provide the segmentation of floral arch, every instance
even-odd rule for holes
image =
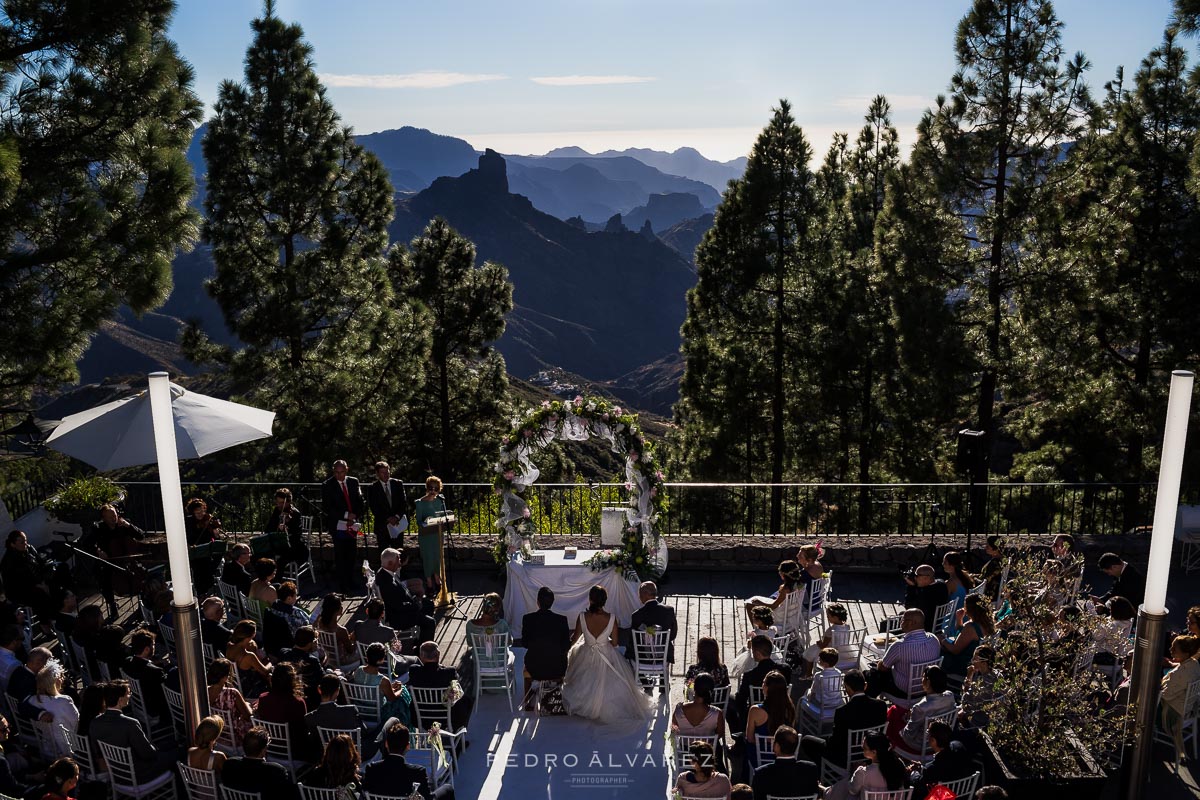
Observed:
[[[664,477],[652,449],[639,428],[636,415],[602,398],[576,396],[573,401],[547,401],[512,420],[512,431],[502,439],[494,486],[501,499],[500,517],[495,523],[500,532],[494,551],[498,563],[522,548],[534,533],[529,507],[520,494],[539,479],[540,472],[530,459],[555,440],[584,441],[594,437],[609,441],[612,452],[625,455],[626,488],[630,495],[625,512],[621,550],[603,552],[586,562],[596,570],[612,567],[642,578],[658,577],[666,568],[666,547],[655,527],[665,503]]]

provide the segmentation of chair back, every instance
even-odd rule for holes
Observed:
[[[790,644],[799,634],[794,631],[792,632],[780,632],[771,638],[772,644],[771,659],[779,663],[786,663],[787,653]]]
[[[369,685],[352,683],[348,681],[343,681],[343,693],[348,701],[356,708],[360,716],[371,725],[376,725],[381,722],[382,702],[382,695],[378,685]]]
[[[838,667],[844,670],[852,668],[859,668],[862,651],[867,635],[866,625],[861,627],[844,630],[836,630],[832,632],[831,645],[839,651],[839,660]]]
[[[233,713],[228,709],[212,708],[210,703],[210,714],[220,716],[224,724],[215,744],[216,748],[229,755],[236,755],[241,752],[241,748],[235,737]]]
[[[159,633],[165,646],[169,652],[173,652],[175,649],[175,632],[173,627],[164,624],[159,626]]]
[[[862,794],[862,800],[912,800],[913,787],[906,787],[908,788],[897,790],[865,790]]]
[[[80,767],[81,778],[95,778],[98,774],[89,739],[85,736],[80,735],[64,727],[65,736],[71,750],[72,757]]]
[[[424,767],[429,777],[430,788],[435,790],[448,780],[453,786],[453,776],[448,757],[444,758],[433,746],[431,736],[428,731],[410,730],[410,748],[405,754],[406,763]]]
[[[935,610],[933,632],[935,633],[944,633],[952,627],[954,623],[956,613],[959,607],[959,598],[954,598],[944,604],[939,605]]]
[[[635,666],[638,671],[665,671],[669,651],[670,639],[670,630],[655,630],[654,634],[643,630],[633,630],[631,634],[634,648]]]
[[[104,682],[111,682],[112,679],[109,665],[102,659],[97,659],[97,665],[100,676],[100,680]]]
[[[821,711],[822,715],[831,714],[836,709],[846,704],[846,699],[843,683],[843,676],[839,674],[820,675],[815,678],[812,691],[806,697],[813,707]],[[836,696],[837,702],[831,702]]]
[[[60,641],[66,641],[68,648],[86,687],[97,681],[96,675],[92,675],[86,653],[82,647],[70,637],[63,634]]]
[[[233,789],[219,783],[219,796],[220,800],[262,800],[262,792],[256,792]]]
[[[761,685],[756,686],[752,684],[748,686],[749,694],[749,704],[751,707],[763,702],[764,693],[763,688]]]
[[[795,590],[787,594],[773,616],[777,629],[783,633],[793,633],[799,631],[801,623],[803,596],[802,587],[798,584]]]
[[[506,675],[508,671],[508,662],[511,645],[511,633],[507,632],[489,634],[483,633],[471,633],[470,638],[470,644],[473,652],[478,675]]]
[[[418,727],[422,730],[427,730],[435,723],[439,723],[444,731],[452,731],[450,720],[450,705],[447,701],[448,688],[413,687],[409,685],[408,689],[413,699],[413,705]]]
[[[317,731],[323,750],[334,737],[343,734],[350,736],[354,743],[356,748],[361,750],[362,728],[357,728],[347,729],[322,727],[318,726]]]
[[[180,762],[177,766],[189,800],[217,800],[217,792],[215,774],[212,770],[190,767],[186,762]]]
[[[338,639],[336,631],[329,631],[316,629],[319,647],[324,654],[328,663],[340,665],[340,653],[338,643]]]
[[[108,767],[110,780],[114,787],[133,787],[138,786],[139,782],[135,776],[131,748],[117,746],[101,740],[96,740],[102,756]]]
[[[674,737],[673,756],[676,771],[689,769],[691,765],[690,749],[697,742],[707,742],[716,754],[717,750],[717,735],[701,736],[677,735]]]
[[[978,787],[981,777],[981,772],[977,772],[965,778],[949,781],[942,781],[941,784],[954,794],[956,800],[972,800]]]
[[[264,625],[264,615],[266,608],[263,602],[256,599],[251,599],[245,595],[240,595],[240,601],[245,613],[245,618],[252,620],[256,623],[258,629],[261,633]]]
[[[215,660],[217,656],[214,645],[210,644],[202,644],[202,651],[206,667],[212,664]]]
[[[775,762],[774,744],[773,735],[755,734],[755,748],[757,759],[757,765],[763,765]]]
[[[895,748],[901,755],[909,757],[909,760],[917,760],[927,762],[933,758],[933,754],[929,752],[929,737],[923,734],[921,738],[922,744],[920,751],[914,751],[910,753],[905,753],[905,748]],[[927,716],[923,727],[928,730],[928,725],[934,722],[942,722],[948,725],[953,729],[956,725],[958,711],[956,707],[952,707],[947,711],[940,714]],[[918,757],[913,759],[912,756]]]
[[[767,800],[818,800],[818,794],[804,795],[791,795],[785,796],[770,794],[766,795]]]
[[[301,800],[338,800],[339,789],[308,786],[302,784],[298,784]]]
[[[252,724],[266,729],[269,739],[266,754],[267,760],[282,764],[289,772],[294,781],[296,778],[296,759],[293,754],[293,748],[289,725],[285,723],[271,722],[252,716]]]
[[[801,593],[801,618],[806,621],[816,619],[819,626],[823,626],[824,617],[823,612],[830,580],[829,578],[819,578],[809,584],[807,590]]]
[[[879,726],[848,730],[846,759],[844,763],[847,769],[854,767],[858,763],[866,760],[863,750],[866,736],[876,733],[884,734],[885,726]]]
[[[903,619],[902,615],[897,615],[881,619],[880,628],[881,633],[890,634],[897,634],[901,631]]]
[[[910,664],[907,682],[907,698],[911,700],[918,698],[924,695],[923,684],[924,673],[927,668],[936,665],[940,666],[942,661],[942,657],[938,657],[937,659],[926,662]]]
[[[727,707],[731,691],[731,685],[727,685],[714,688],[712,706],[720,709],[723,715],[727,713]]]
[[[217,581],[218,591],[225,604],[227,611],[230,615],[234,615],[238,619],[242,619],[246,618],[246,612],[241,599],[245,596],[240,593],[237,587],[222,580]]]
[[[187,735],[186,717],[184,710],[182,693],[164,685],[163,690],[164,694],[176,732],[186,741],[191,738]]]
[[[141,721],[148,735],[151,730],[151,726],[150,719],[142,691],[139,681],[122,670],[121,675],[130,685],[130,705],[136,718]]]

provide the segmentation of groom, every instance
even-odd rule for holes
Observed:
[[[678,631],[675,608],[658,603],[658,588],[654,582],[646,581],[639,585],[639,598],[643,606],[633,613],[631,619],[631,630],[645,630],[649,625],[659,630],[670,630],[670,637],[667,658],[668,663],[674,663],[674,651],[673,646]],[[632,661],[636,655],[631,632],[625,652],[626,658]]]

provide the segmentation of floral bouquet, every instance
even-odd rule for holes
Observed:
[[[437,766],[434,772],[443,769],[447,766],[446,756],[441,734],[442,730],[440,723],[435,722],[429,729],[429,743],[431,748],[434,752],[434,756],[437,760]],[[457,685],[458,681],[453,681],[452,686]]]
[[[456,679],[451,682],[450,686],[446,690],[446,703],[447,707],[451,707],[464,696],[464,691],[459,681]]]

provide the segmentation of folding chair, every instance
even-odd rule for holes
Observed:
[[[670,630],[657,630],[653,634],[639,630],[631,631],[634,650],[634,666],[636,678],[640,681],[646,679],[665,692],[669,690],[669,669],[668,656],[670,644]]]
[[[691,764],[690,749],[697,742],[707,742],[713,749],[714,753],[717,752],[717,735],[699,736],[675,735],[673,746],[673,761],[676,772],[690,768]]]
[[[792,641],[796,640],[799,636],[799,632],[781,632],[770,638],[772,642],[771,660],[781,664],[786,663],[788,649]]]
[[[1200,717],[1200,679],[1189,683],[1185,697],[1184,712],[1179,721],[1179,738],[1177,742],[1173,732],[1164,730],[1158,722],[1155,726],[1154,735],[1154,742],[1170,745],[1175,751],[1175,770],[1178,775],[1182,753],[1190,739],[1192,747],[1193,758],[1197,758],[1198,724]],[[1161,720],[1161,699],[1160,706],[1155,716],[1156,720]]]
[[[236,616],[237,619],[243,619],[247,618],[246,611],[242,603],[243,596],[236,586],[218,579],[217,584],[219,593],[224,602],[228,614]]]
[[[511,649],[511,635],[507,632],[492,635],[472,633],[470,637],[470,644],[474,655],[475,675],[475,705],[477,709],[481,693],[485,689],[505,689],[511,714],[513,710],[513,696],[515,689],[515,657]]]
[[[266,728],[269,739],[266,754],[266,760],[284,765],[288,771],[293,781],[297,781],[298,775],[305,773],[314,766],[296,757],[294,748],[291,739],[291,731],[288,723],[279,723],[263,720],[257,717],[252,717],[252,724]]]
[[[941,784],[951,791],[957,800],[973,800],[976,791],[981,779],[981,772],[976,772],[972,775],[961,779],[950,781],[945,781]]]
[[[297,787],[300,794],[301,800],[338,800],[339,789],[315,787],[302,784],[298,784]]]
[[[205,662],[206,667],[210,666],[216,659],[217,655],[216,656],[215,646],[210,644],[202,644],[203,657]]]
[[[852,668],[856,669],[860,668],[862,652],[868,629],[864,626],[859,628],[855,628],[844,631],[836,630],[832,632],[831,645],[839,651],[839,657],[838,668],[844,671]]]
[[[146,706],[141,686],[137,680],[122,670],[120,675],[129,683],[131,692],[130,705],[135,717],[142,722],[148,737],[152,740],[156,739],[156,734],[168,728],[173,727],[170,719],[163,720],[157,717],[151,717]]]
[[[766,796],[767,800],[818,800],[818,794],[807,795],[785,796],[769,794]]]
[[[260,600],[253,600],[244,595],[240,595],[239,603],[244,610],[245,618],[255,622],[258,630],[261,633],[264,623],[263,619],[266,607]]]
[[[86,652],[79,644],[69,637],[65,637],[67,641],[71,654],[76,662],[85,687],[97,682],[102,679],[92,674]]]
[[[728,685],[714,688],[712,706],[719,709],[723,715],[727,715],[727,707],[731,692],[731,686]]]
[[[119,747],[104,741],[97,741],[102,756],[108,766],[110,783],[115,798],[134,798],[134,800],[158,800],[163,797],[173,800],[177,797],[173,771],[168,770],[150,780],[141,779],[135,775],[131,748]]]
[[[934,660],[921,663],[911,664],[907,681],[903,686],[908,693],[904,696],[882,692],[882,697],[893,704],[907,709],[911,707],[914,702],[924,696],[923,683],[924,672],[928,667],[936,665],[941,666],[942,656]]]
[[[232,789],[220,784],[218,787],[219,800],[262,800],[262,793]]]
[[[953,599],[935,608],[933,633],[944,633],[953,626],[956,613],[959,607],[959,599]]]
[[[802,733],[810,733],[820,736],[826,735],[826,730],[832,728],[834,712],[846,702],[843,684],[843,675],[822,675],[815,678],[812,693],[816,695],[817,703],[810,699],[810,692],[801,698],[798,717],[799,726]],[[821,701],[836,694],[840,700],[836,705],[821,706]]]
[[[454,771],[452,763],[435,749],[432,744],[432,738],[427,731],[412,730],[410,734],[410,748],[405,754],[406,763],[412,764],[424,767],[427,772],[431,789],[436,789],[447,782],[454,787]]]
[[[175,633],[174,628],[168,625],[159,625],[159,633],[164,645],[170,653],[175,650]]]
[[[749,706],[752,707],[763,702],[764,691],[761,685],[756,686],[752,684],[748,688]]]
[[[382,695],[378,685],[355,684],[344,680],[342,684],[343,693],[348,701],[357,709],[359,716],[371,726],[378,725],[382,720]]]
[[[827,756],[822,759],[821,770],[821,784],[829,785],[849,775],[852,768],[862,761],[866,760],[863,754],[863,744],[866,736],[876,733],[883,734],[886,726],[881,725],[873,727],[847,730],[847,749],[841,762],[836,764]]]
[[[912,761],[918,761],[922,763],[929,763],[933,758],[935,754],[929,752],[929,736],[923,732],[922,737],[922,746],[919,752],[910,751],[903,747],[893,747],[894,751],[903,758]],[[927,717],[925,724],[926,730],[931,722],[942,722],[948,724],[953,730],[956,726],[958,709],[953,707],[944,713]]]
[[[327,664],[333,664],[344,672],[352,671],[359,666],[359,661],[340,662],[340,649],[338,645],[337,632],[316,629],[319,648],[324,652]]]
[[[891,791],[879,790],[865,790],[862,795],[862,800],[912,800],[913,787],[908,787],[904,789]]]
[[[217,791],[215,779],[215,772],[211,770],[194,768],[185,763],[181,762],[177,766],[189,800],[217,800]]]
[[[466,726],[455,732],[451,724],[451,705],[448,701],[447,688],[409,687],[409,690],[412,695],[417,727],[420,731],[429,731],[434,723],[440,724],[443,741],[450,741],[445,749],[450,753],[451,768],[457,771],[457,753],[459,744],[465,742],[467,731]]]
[[[802,601],[802,591],[798,589],[788,593],[773,615],[778,631],[785,634],[798,633],[801,625]]]
[[[757,758],[757,764],[761,766],[768,763],[773,763],[776,758],[774,751],[774,740],[773,736],[760,734],[756,734],[755,739],[755,747]]]
[[[799,633],[802,646],[806,647],[810,644],[812,631],[814,625],[819,638],[823,632],[826,622],[824,611],[830,580],[829,578],[821,578],[813,581],[802,595],[800,615]]]
[[[235,738],[233,713],[227,709],[210,708],[210,714],[220,716],[224,723],[222,730],[215,743],[215,747],[230,756],[241,755],[242,751],[240,744]]]
[[[94,779],[103,773],[97,772],[96,763],[89,739],[70,730],[64,729],[66,738],[70,746],[72,757],[79,766],[81,779]]]
[[[168,686],[163,686],[164,695],[169,709],[174,730],[179,741],[187,742],[192,738],[188,735],[182,695],[181,693],[172,689]]]
[[[324,749],[332,739],[339,735],[344,734],[350,736],[354,743],[355,747],[361,751],[362,728],[343,729],[322,727],[318,726],[317,730],[322,749]]]

